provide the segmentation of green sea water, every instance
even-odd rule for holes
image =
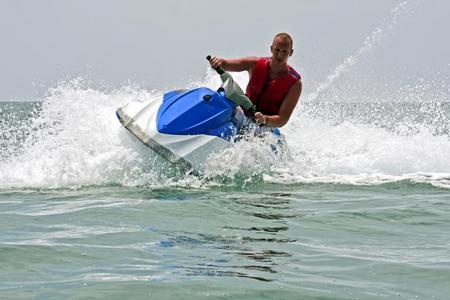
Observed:
[[[161,188],[112,186],[49,190],[3,190],[0,194],[0,294],[2,299],[311,299],[448,299],[450,266],[449,242],[450,220],[449,191],[424,184],[414,184],[408,181],[372,186],[360,186],[328,184],[271,184],[255,181],[243,188],[238,186],[199,188]]]

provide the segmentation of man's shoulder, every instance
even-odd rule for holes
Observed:
[[[248,57],[243,57],[242,60],[243,61],[245,65],[247,70],[251,73],[252,73],[260,58],[261,57],[251,56],[246,56]]]
[[[260,57],[252,56],[246,56],[248,57],[243,57],[242,60],[246,62],[251,64],[255,64],[259,61]]]
[[[289,66],[289,74],[294,77],[298,79],[299,81],[301,80],[301,76],[299,72],[298,72],[291,66]]]

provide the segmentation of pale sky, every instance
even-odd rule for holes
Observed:
[[[212,54],[227,57],[236,57],[249,55],[270,56],[269,48],[273,35],[282,31],[290,32],[294,39],[294,55],[290,61],[310,83],[307,87],[317,86],[343,61],[357,52],[364,44],[365,39],[379,26],[390,21],[392,8],[405,1],[389,0],[325,0],[247,1],[237,0],[219,1],[205,0],[177,1],[173,0],[155,1],[133,0],[0,0],[0,101],[18,100],[23,101],[37,99],[60,80],[65,80],[79,76],[112,87],[131,82],[150,89],[182,87],[186,81],[204,78],[207,65],[205,55]],[[372,61],[377,73],[386,74],[394,78],[406,74],[432,74],[450,79],[450,42],[448,30],[450,26],[450,0],[411,0],[407,2],[410,11],[395,24],[390,24],[393,33],[375,48]]]

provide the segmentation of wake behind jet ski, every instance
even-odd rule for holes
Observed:
[[[195,88],[190,90],[178,90],[167,92],[161,97],[152,98],[146,101],[132,101],[117,110],[116,114],[121,123],[138,139],[165,159],[186,169],[201,172],[205,162],[210,155],[231,146],[241,135],[243,130],[243,124],[236,114],[240,111],[235,107],[240,106],[254,114],[255,107],[229,73],[220,68],[216,69],[223,83],[216,92],[206,87]],[[279,137],[280,133],[278,129],[272,128],[273,134]]]

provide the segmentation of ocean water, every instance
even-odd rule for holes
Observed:
[[[389,36],[396,23],[408,14],[408,0],[394,7],[389,17],[368,36],[362,46],[335,68],[323,82],[312,83],[304,73],[304,94],[288,125],[282,129],[288,143],[288,154],[275,156],[260,139],[240,141],[230,148],[209,158],[204,173],[197,176],[187,174],[166,162],[138,142],[122,127],[115,115],[115,109],[132,100],[143,100],[164,93],[131,84],[118,87],[103,87],[82,78],[62,81],[49,88],[46,95],[35,102],[0,102],[0,299],[450,299],[450,81],[447,74],[408,76],[391,84],[365,78],[369,65],[378,62],[372,54]],[[183,88],[202,86],[216,88],[220,85],[218,75],[208,69],[204,79],[186,84]],[[236,80],[244,86],[248,77],[235,73]]]

